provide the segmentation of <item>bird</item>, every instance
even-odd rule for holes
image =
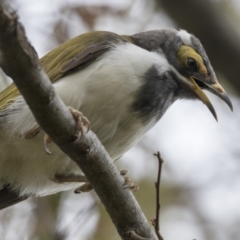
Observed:
[[[42,66],[52,83],[57,93],[66,105],[82,113],[86,126],[90,122],[92,131],[96,134],[110,156],[114,160],[119,158],[134,145],[158,122],[170,106],[176,101],[180,99],[199,100],[205,104],[217,121],[217,116],[213,106],[203,90],[207,90],[217,96],[227,104],[232,111],[233,106],[226,92],[219,82],[204,48],[198,38],[182,29],[178,30],[170,28],[146,31],[130,35],[120,35],[112,32],[102,31],[87,32],[67,41],[54,49],[40,59]],[[45,133],[39,126],[24,99],[13,83],[0,93],[0,209],[10,206],[32,196],[36,197],[49,195],[59,192],[78,189],[82,182],[87,182],[85,177],[76,163],[67,157],[54,143],[50,144],[52,154],[48,154],[43,150],[42,141]]]

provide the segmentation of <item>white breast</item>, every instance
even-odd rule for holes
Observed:
[[[135,95],[143,83],[142,75],[154,64],[163,67],[166,63],[165,59],[159,54],[155,53],[151,53],[132,44],[122,44],[114,48],[110,51],[104,54],[96,61],[89,66],[78,72],[72,74],[63,78],[54,85],[56,90],[67,106],[71,106],[81,111],[90,120],[92,129],[97,135],[113,159],[117,158],[123,154],[142,137],[142,135],[154,125],[155,121],[143,126],[136,113],[131,110]],[[37,195],[44,195],[77,187],[80,183],[62,184],[57,184],[50,180],[57,173],[69,174],[70,173],[81,174],[81,172],[74,162],[69,159],[53,144],[49,145],[54,155],[48,157],[43,150],[42,143],[43,133],[30,140],[20,138],[36,124],[34,118],[23,100],[21,98],[9,107],[7,117],[0,117],[0,185],[9,182],[23,194],[35,193]],[[19,109],[16,111],[11,111],[11,109]]]

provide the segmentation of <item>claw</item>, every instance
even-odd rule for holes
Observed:
[[[74,193],[78,194],[82,192],[90,192],[92,189],[93,191],[93,189],[92,185],[88,182],[84,184],[75,190]]]
[[[52,140],[46,133],[44,136],[43,143],[44,149],[47,154],[52,155],[52,152],[50,151],[48,146],[50,142],[51,144]]]
[[[68,107],[69,110],[72,114],[76,121],[77,127],[77,131],[81,133],[81,137],[84,133],[84,127],[88,128],[87,129],[86,133],[87,132],[90,130],[90,123],[88,119],[79,111],[72,108],[73,107]]]
[[[84,125],[87,129],[86,133],[87,132],[90,130],[90,123],[88,119],[84,116],[82,116],[83,127]]]
[[[128,174],[130,172],[127,170],[121,170],[120,173],[121,176],[124,176]]]
[[[136,184],[132,184],[134,185],[129,188],[134,192],[139,190],[139,186]]]
[[[81,194],[82,192],[80,189],[80,187],[78,188],[73,192],[76,194]]]
[[[125,181],[125,185],[124,183],[123,188],[129,188],[134,192],[138,190],[139,190],[139,186],[133,182],[132,181],[130,178],[126,177],[124,177]]]

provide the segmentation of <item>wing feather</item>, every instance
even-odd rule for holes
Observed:
[[[5,189],[0,190],[0,210],[13,205],[27,199],[29,197],[19,197],[19,195],[17,193],[9,191],[7,188],[3,188]]]
[[[132,42],[131,38],[128,36],[121,36],[110,32],[101,31],[97,32],[91,32],[80,35],[64,43],[51,51],[39,60],[52,83],[64,76],[72,73],[73,71],[82,69],[90,64],[96,60],[100,56],[111,48],[112,43],[129,41]],[[0,93],[0,112],[12,103],[16,97],[20,95],[20,93],[16,87],[14,83],[8,87]]]

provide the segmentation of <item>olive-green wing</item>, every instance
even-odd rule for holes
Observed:
[[[15,97],[19,96],[20,94],[18,90],[15,85],[16,84],[12,84],[9,86],[0,93],[0,113],[3,110],[10,104],[14,101]]]
[[[51,51],[39,60],[42,65],[49,78],[53,83],[62,77],[71,73],[74,71],[82,69],[90,64],[97,58],[111,48],[111,43],[124,42],[133,42],[129,36],[121,36],[110,32],[100,31],[98,32],[91,32],[80,35],[62,44],[56,48]],[[20,95],[20,93],[14,84],[12,84],[0,93],[0,112],[13,102],[16,97]]]

